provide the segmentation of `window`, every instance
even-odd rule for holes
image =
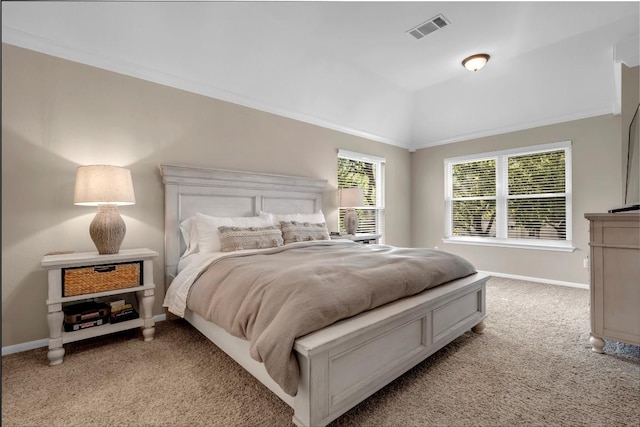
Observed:
[[[520,149],[445,159],[445,242],[573,251],[571,240],[571,145],[568,141]]]
[[[339,149],[338,156],[338,189],[358,187],[362,189],[364,200],[364,206],[356,210],[359,220],[357,233],[364,233],[381,234],[384,239],[384,169],[385,159]],[[345,213],[345,209],[340,209],[339,216],[340,231],[345,231],[343,220]]]

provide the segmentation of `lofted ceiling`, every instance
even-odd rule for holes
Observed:
[[[52,2],[2,2],[2,36],[3,42],[121,73],[404,147],[409,150],[618,111],[620,99],[619,63],[637,67],[639,59],[640,2],[329,2],[321,1],[283,2]],[[407,31],[440,14],[450,23],[417,41]],[[492,55],[486,67],[475,73],[463,69],[460,60],[476,52]]]

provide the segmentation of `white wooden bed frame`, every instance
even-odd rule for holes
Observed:
[[[300,366],[300,379],[297,396],[293,397],[285,393],[270,377],[262,365],[249,357],[249,342],[232,336],[221,328],[187,309],[185,319],[294,409],[293,422],[299,426],[324,426],[344,413],[470,329],[480,333],[484,329],[486,285],[489,276],[477,273],[344,320],[295,340],[294,350]],[[215,216],[255,216],[260,210],[275,213],[313,213],[321,209],[327,180],[166,165],[160,165],[165,187],[165,257],[167,286],[176,274],[180,255],[186,249],[179,230],[180,222],[198,212]]]

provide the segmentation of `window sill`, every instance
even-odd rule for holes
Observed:
[[[572,242],[560,242],[545,240],[537,241],[533,241],[525,239],[508,239],[486,238],[462,237],[446,237],[441,240],[445,243],[500,247],[548,251],[573,252],[576,248],[572,246]]]

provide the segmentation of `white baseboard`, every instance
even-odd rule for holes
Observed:
[[[571,282],[554,280],[542,278],[508,274],[486,271],[478,271],[492,276],[511,279],[518,280],[537,282],[547,284],[585,289],[587,290],[590,289],[589,284],[586,284]]]
[[[48,338],[24,343],[3,347],[1,354],[3,356],[10,354],[17,353],[34,349],[48,346]],[[166,314],[161,314],[153,317],[155,322],[160,322],[166,320]]]

